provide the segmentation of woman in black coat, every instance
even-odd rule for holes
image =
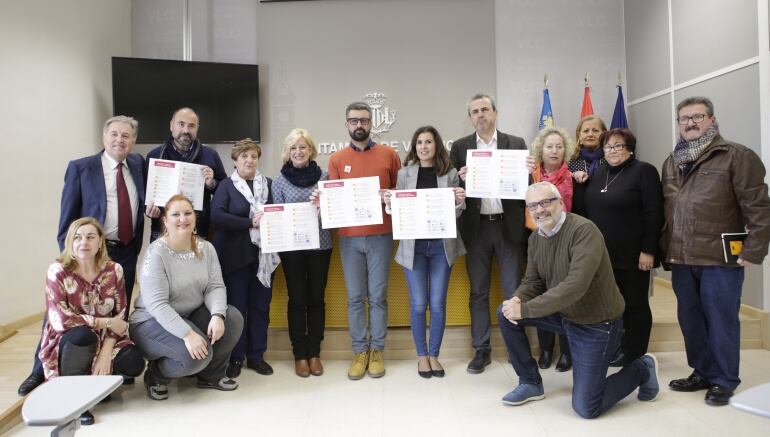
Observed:
[[[662,188],[658,171],[651,164],[635,159],[636,139],[629,129],[611,129],[603,134],[600,141],[606,161],[589,180],[585,195],[585,205],[587,217],[594,222],[603,234],[613,268],[615,279],[626,303],[623,321],[625,332],[620,351],[610,365],[622,366],[633,361],[646,353],[652,325],[652,318],[648,294],[651,270],[659,264],[655,256],[663,220]]]
[[[269,308],[272,296],[272,280],[274,271],[280,261],[277,254],[262,254],[259,245],[259,225],[263,212],[258,209],[261,205],[273,203],[271,189],[272,181],[257,171],[262,148],[250,139],[238,141],[230,152],[236,168],[228,178],[221,182],[212,200],[211,221],[217,228],[213,241],[220,263],[227,292],[228,303],[236,307],[244,317],[243,333],[231,354],[227,374],[231,378],[236,378],[240,373],[245,360],[246,366],[263,375],[273,374],[273,368],[264,360],[263,355],[266,349],[269,320]]]

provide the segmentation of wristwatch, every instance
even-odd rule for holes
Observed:
[[[212,314],[212,317],[216,316],[217,317],[221,318],[224,322],[225,320],[225,315],[218,313],[214,313],[216,314]]]
[[[105,327],[108,329],[111,329],[112,324],[112,320],[111,318],[107,318],[105,323]]]

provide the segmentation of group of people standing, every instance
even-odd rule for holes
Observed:
[[[199,118],[191,108],[181,108],[172,115],[169,140],[143,158],[131,152],[137,135],[138,123],[130,117],[114,116],[103,124],[103,153],[70,162],[65,176],[58,236],[61,256],[48,270],[46,319],[33,373],[18,388],[24,395],[48,378],[63,375],[118,373],[129,384],[142,373],[149,398],[167,400],[169,382],[176,378],[195,374],[197,387],[234,391],[243,366],[267,376],[274,371],[264,359],[275,268],[282,263],[287,285],[289,333],[298,377],[324,374],[320,356],[324,330],[324,297],[332,249],[332,233],[319,225],[320,248],[274,254],[260,251],[261,206],[272,203],[321,202],[318,181],[378,176],[383,224],[340,228],[338,234],[348,300],[348,322],[353,354],[347,377],[352,380],[385,375],[384,349],[387,332],[387,287],[393,247],[389,200],[393,189],[453,188],[458,238],[401,240],[394,258],[404,269],[410,296],[410,321],[421,378],[442,377],[446,374],[439,360],[449,279],[455,259],[465,254],[470,288],[471,338],[475,353],[466,370],[477,375],[491,362],[489,295],[493,257],[497,260],[504,299],[496,314],[519,385],[502,399],[504,404],[518,405],[545,397],[540,370],[551,366],[556,333],[560,344],[559,372],[573,369],[573,408],[582,417],[595,417],[638,388],[638,399],[649,402],[658,396],[657,361],[647,350],[652,323],[648,297],[651,270],[662,262],[671,269],[692,376],[670,382],[672,391],[707,390],[707,403],[725,405],[738,383],[738,308],[745,264],[762,262],[770,239],[770,207],[762,163],[753,151],[719,136],[711,102],[705,98],[689,98],[678,105],[679,142],[663,168],[662,184],[655,166],[636,159],[636,137],[627,129],[607,129],[599,117],[584,117],[577,126],[575,142],[562,127],[546,127],[535,138],[527,164],[532,184],[523,200],[465,197],[466,153],[473,149],[528,150],[523,139],[497,130],[497,108],[491,95],[477,94],[466,105],[475,132],[454,142],[449,154],[438,131],[430,125],[416,129],[404,165],[392,147],[371,140],[372,109],[363,101],[349,104],[345,113],[351,145],[332,154],[326,172],[316,164],[317,146],[306,129],[293,129],[282,144],[282,169],[274,180],[259,173],[260,145],[247,138],[234,144],[231,155],[235,168],[228,177],[216,152],[198,141]],[[197,213],[184,195],[173,196],[165,205],[143,205],[149,157],[201,164],[205,183],[204,210]],[[737,265],[728,265],[721,259],[720,233],[749,230]],[[145,215],[152,220],[151,242],[139,267],[141,293],[128,315]],[[524,326],[537,326],[541,352],[538,361],[532,357]],[[608,366],[622,367],[619,372],[607,378]],[[94,423],[87,411],[80,422]]]

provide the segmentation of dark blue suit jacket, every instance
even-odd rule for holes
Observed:
[[[57,237],[60,250],[63,250],[67,231],[70,224],[76,219],[89,216],[97,219],[103,225],[107,208],[106,190],[101,160],[103,151],[94,155],[69,162],[65,175],[64,185],[62,190],[60,218]],[[145,195],[143,171],[144,165],[144,160],[140,154],[129,154],[126,161],[137,191],[138,201],[133,243],[137,253],[141,249],[144,225],[144,201]]]
[[[252,263],[258,263],[258,247],[251,242],[249,231],[252,225],[249,215],[250,205],[246,199],[234,186],[232,179],[228,178],[220,183],[213,197],[211,205],[211,221],[217,228],[213,241],[219,259],[223,275],[240,269]],[[268,177],[268,198],[267,203],[273,203],[272,188],[272,180]]]

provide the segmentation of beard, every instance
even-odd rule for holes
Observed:
[[[366,140],[369,136],[370,132],[362,127],[359,127],[354,130],[349,132],[350,137],[355,141],[362,141]]]
[[[194,138],[189,134],[179,134],[176,138],[175,136],[175,141],[180,147],[187,148],[191,145],[194,140]]]

